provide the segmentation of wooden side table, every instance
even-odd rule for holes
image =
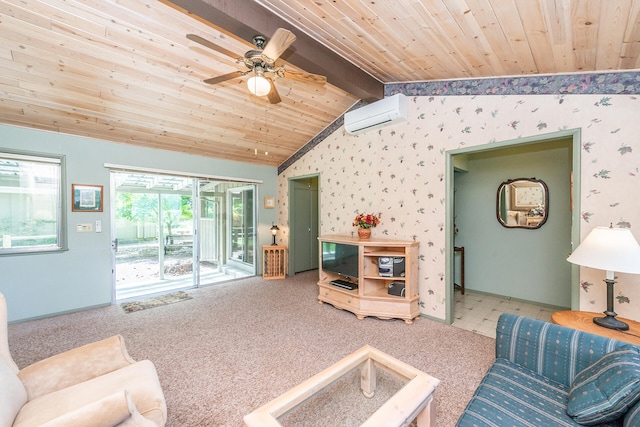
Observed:
[[[640,323],[632,320],[616,317],[629,325],[629,331],[621,331],[605,328],[593,323],[593,317],[604,317],[602,313],[566,310],[553,313],[551,317],[552,323],[595,334],[638,345],[640,345]]]
[[[286,246],[263,245],[263,279],[271,280],[272,279],[282,279],[286,277],[286,267],[287,263],[286,258]]]

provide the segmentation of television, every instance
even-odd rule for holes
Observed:
[[[347,278],[354,279],[358,279],[358,254],[359,246],[330,242],[322,242],[322,267],[323,271],[331,272]]]

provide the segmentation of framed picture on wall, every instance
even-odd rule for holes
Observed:
[[[72,212],[103,212],[103,185],[72,184]]]
[[[265,197],[264,200],[264,208],[268,209],[272,209],[275,208],[275,201],[274,197]]]
[[[523,180],[522,180],[512,184],[514,191],[513,193],[514,199],[513,207],[518,208],[533,208],[537,206],[544,205],[545,201],[544,200],[545,195],[544,192],[544,188],[540,184]]]

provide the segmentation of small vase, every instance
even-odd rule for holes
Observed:
[[[369,239],[371,235],[371,229],[369,228],[358,228],[358,235],[360,239]]]

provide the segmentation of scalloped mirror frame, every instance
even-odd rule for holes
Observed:
[[[515,179],[510,179],[501,183],[497,190],[496,203],[496,216],[499,223],[506,228],[539,229],[545,224],[548,218],[549,206],[549,193],[547,185],[544,181],[534,178],[519,178]]]

